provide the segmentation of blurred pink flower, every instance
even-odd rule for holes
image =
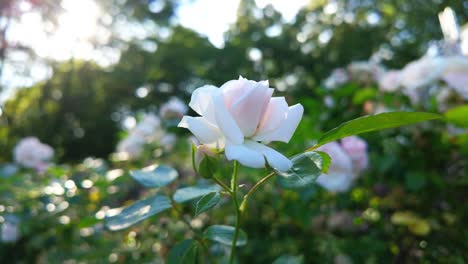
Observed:
[[[330,166],[327,174],[320,175],[317,179],[317,183],[321,186],[330,191],[335,192],[343,192],[348,190],[351,186],[353,179],[353,167],[351,158],[337,142],[331,142],[322,146],[317,149],[318,151],[322,151],[331,156],[332,162]]]
[[[280,153],[264,145],[272,141],[289,142],[302,117],[303,107],[299,104],[289,107],[284,97],[272,97],[273,89],[269,88],[268,81],[254,82],[241,77],[237,80],[228,81],[219,88],[208,85],[198,88],[193,93],[189,106],[201,116],[197,117],[184,116],[178,126],[189,129],[201,143],[213,148],[224,149],[227,160],[236,160],[246,167],[261,168],[265,167],[265,158],[269,165],[280,171],[287,171],[292,165],[291,161]]]
[[[381,77],[378,82],[380,90],[382,91],[389,92],[393,92],[397,90],[400,86],[401,75],[400,71],[395,70],[391,70],[386,72],[381,76]]]
[[[442,78],[446,83],[460,94],[464,99],[468,99],[468,57],[462,56],[453,56],[446,59],[446,66]]]
[[[345,151],[351,158],[353,164],[353,168],[354,178],[368,166],[368,160],[367,143],[359,137],[355,136],[349,136],[341,140],[341,146]]]
[[[53,157],[54,153],[53,149],[48,145],[42,143],[35,137],[26,137],[19,142],[14,149],[14,158],[17,163],[25,167],[35,169],[39,171],[43,171],[48,165],[48,161]]]

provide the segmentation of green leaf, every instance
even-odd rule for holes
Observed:
[[[322,174],[322,169],[327,160],[323,161],[322,155],[316,152],[306,152],[295,156],[291,158],[293,164],[290,170],[283,172],[275,171],[280,177],[277,178],[279,185],[287,189],[299,189],[308,186],[313,185],[317,177]]]
[[[219,192],[213,192],[205,195],[197,202],[195,211],[195,215],[198,215],[212,208],[217,205],[221,198]]]
[[[170,251],[167,258],[167,264],[196,264],[198,246],[199,246],[198,242],[195,240],[189,239],[191,240],[184,240],[176,244]]]
[[[274,261],[273,264],[300,264],[304,263],[304,260],[302,255],[298,256],[286,255],[282,255],[284,256],[281,256]]]
[[[452,108],[448,110],[444,113],[444,115],[447,121],[456,125],[460,127],[467,128],[468,126],[468,106],[467,104]]]
[[[353,104],[354,104],[358,105],[363,103],[368,100],[375,98],[377,93],[377,90],[369,87],[370,88],[366,88],[358,90],[354,95],[352,100]]]
[[[167,209],[171,208],[171,203],[169,198],[163,195],[157,194],[153,196],[139,201],[125,208],[118,214],[114,216],[106,218],[106,224],[107,228],[113,231],[117,230],[121,230],[148,218],[161,212]]]
[[[130,175],[142,185],[148,188],[158,188],[163,187],[167,185],[173,181],[178,177],[178,172],[171,167],[163,165],[152,165],[141,170],[131,171]]]
[[[322,145],[348,136],[360,134],[368,132],[375,131],[407,125],[430,120],[442,118],[438,114],[422,112],[389,112],[380,114],[361,117],[344,123],[322,135],[317,144],[308,150],[312,150]]]
[[[231,226],[221,225],[214,225],[209,227],[205,230],[203,234],[204,238],[220,243],[226,245],[232,245],[232,243],[234,235],[235,228]],[[239,234],[237,239],[236,244],[237,247],[246,245],[247,243],[247,235],[243,230],[239,230]]]
[[[182,203],[185,202],[201,197],[210,193],[219,191],[220,187],[217,185],[212,185],[208,186],[197,186],[182,188],[177,190],[173,196],[174,201],[178,203]]]
[[[331,165],[332,160],[330,156],[326,153],[321,151],[316,151],[316,153],[320,155],[322,160],[321,167],[321,171],[326,174],[328,173],[329,166]]]

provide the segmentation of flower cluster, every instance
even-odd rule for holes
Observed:
[[[367,143],[359,137],[353,136],[342,138],[341,143],[335,142],[331,142],[320,147],[316,150],[325,152],[330,155],[332,161],[327,174],[323,174],[318,177],[317,183],[329,191],[338,192],[343,192],[348,190],[351,186],[353,182],[368,165]]]
[[[401,70],[391,70],[385,73],[379,81],[379,86],[382,91],[392,92],[399,89],[411,99],[412,103],[416,104],[420,102],[421,98],[421,94],[425,92],[425,88],[429,87],[437,82],[442,81],[455,92],[464,99],[468,99],[468,57],[464,56],[442,56],[432,57],[426,56],[408,64]]]
[[[145,145],[149,142],[159,141],[165,149],[170,149],[174,145],[176,140],[175,135],[169,133],[165,133],[161,126],[161,121],[156,115],[152,114],[146,114],[143,118],[134,128],[130,130],[128,136],[121,141],[117,146],[117,151],[122,159],[132,159],[140,156],[142,152]]]
[[[267,163],[272,167],[280,171],[287,171],[292,165],[291,161],[280,153],[264,144],[275,141],[289,142],[303,115],[303,107],[299,104],[289,107],[284,97],[272,97],[273,89],[269,87],[268,81],[252,81],[241,77],[237,80],[231,80],[219,87],[207,85],[194,90],[189,106],[201,116],[197,117],[184,116],[179,125],[190,130],[195,136],[203,147],[198,147],[199,151],[209,149],[217,152],[224,151],[227,160],[236,160],[245,166],[255,168],[263,168]]]
[[[14,158],[17,163],[25,167],[35,169],[38,171],[42,171],[46,169],[48,165],[49,160],[53,157],[54,151],[49,145],[41,143],[36,137],[26,137],[19,142],[14,149]]]

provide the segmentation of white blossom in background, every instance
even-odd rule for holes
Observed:
[[[359,82],[368,83],[374,82],[380,79],[381,75],[385,72],[382,66],[374,62],[368,61],[357,61],[349,64],[347,68],[351,80]]]
[[[144,138],[154,137],[161,129],[161,123],[160,118],[153,114],[146,114],[143,118],[137,125],[137,126],[130,131],[130,134],[133,134],[138,135]]]
[[[445,67],[442,75],[442,79],[459,94],[465,99],[468,99],[468,57],[464,56],[452,56],[445,59]]]
[[[303,107],[299,104],[289,107],[284,97],[272,97],[273,89],[269,87],[268,81],[254,82],[241,77],[237,80],[232,80],[227,82],[219,88],[214,86],[207,85],[196,89],[193,93],[189,106],[198,113],[199,117],[184,116],[178,126],[189,129],[195,136],[201,144],[213,149],[224,150],[227,160],[236,160],[245,166],[255,168],[262,168],[266,166],[265,158],[269,165],[280,171],[287,171],[292,165],[291,161],[280,153],[264,145],[272,141],[289,142],[303,115]]]
[[[379,88],[381,91],[388,92],[393,92],[397,91],[400,86],[401,82],[401,75],[400,71],[395,70],[391,70],[382,74],[381,78],[378,81]]]
[[[6,218],[5,216],[5,220],[1,226],[1,241],[5,243],[11,243],[15,242],[19,239],[20,235],[19,224],[19,220],[14,216],[7,216]]]
[[[367,143],[362,139],[356,136],[349,136],[341,140],[341,146],[345,151],[351,158],[353,166],[353,178],[356,178],[362,171],[368,167],[368,160]]]
[[[401,84],[405,89],[410,90],[416,90],[427,86],[436,82],[441,76],[444,70],[445,65],[445,61],[440,57],[423,57],[418,60],[409,63],[402,69],[401,74]]]
[[[14,149],[14,158],[17,163],[25,167],[35,169],[39,171],[43,171],[48,167],[50,159],[53,157],[54,153],[53,149],[48,145],[42,143],[35,137],[26,137],[19,142]]]
[[[345,69],[341,68],[336,68],[338,69],[334,69],[328,78],[324,80],[324,86],[329,89],[335,89],[349,81],[349,76]]]
[[[344,192],[348,190],[351,186],[353,181],[353,166],[351,157],[346,153],[339,143],[335,142],[330,142],[318,148],[317,150],[325,152],[331,157],[332,161],[327,174],[323,174],[318,177],[316,181],[319,185],[331,192]]]
[[[160,116],[165,119],[180,119],[184,115],[187,113],[188,109],[187,105],[181,100],[179,98],[173,97],[169,100],[169,101],[162,105],[160,111]]]
[[[175,146],[177,141],[177,136],[173,133],[166,133],[168,134],[164,134],[159,141],[164,150],[168,151],[172,150]]]
[[[117,148],[117,152],[120,153],[124,153],[129,156],[127,157],[130,158],[134,158],[139,156],[142,152],[145,144],[145,140],[143,137],[136,135],[130,135],[128,136],[118,143]]]

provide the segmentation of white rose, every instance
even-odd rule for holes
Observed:
[[[400,71],[394,70],[390,70],[383,74],[378,83],[381,91],[389,92],[393,92],[397,90],[400,86],[401,75]]]
[[[152,114],[146,114],[143,118],[138,124],[131,132],[131,133],[140,135],[143,137],[149,137],[154,136],[155,133],[159,130],[161,126],[161,122],[159,118],[156,115]]]
[[[464,99],[468,99],[468,57],[462,56],[454,56],[446,58],[446,66],[442,78],[446,83],[460,94]]]
[[[133,158],[139,156],[143,150],[143,149],[145,142],[144,138],[141,137],[137,135],[133,135],[131,134],[123,140],[117,145],[117,152],[121,153],[125,153],[129,158]]]
[[[278,170],[286,172],[292,165],[290,160],[275,150],[264,145],[272,141],[289,142],[303,115],[303,107],[299,104],[289,107],[284,97],[272,97],[273,89],[269,88],[267,81],[255,82],[240,77],[239,80],[232,80],[227,82],[219,88],[207,85],[196,89],[193,93],[189,106],[198,113],[199,117],[184,116],[178,126],[188,128],[197,138],[201,144],[205,144],[212,148],[223,149],[228,160],[236,160],[246,167],[260,168],[265,167],[265,158],[269,165]]]
[[[353,179],[353,169],[351,157],[349,156],[337,142],[331,142],[322,146],[317,149],[318,151],[322,151],[331,156],[332,162],[328,170],[328,174],[323,174],[318,177],[316,182],[321,186],[326,189],[333,192],[343,192],[348,190],[351,186]]]
[[[412,62],[408,64],[402,69],[401,73],[401,77],[400,81],[402,86],[409,90],[421,88],[433,83],[439,79],[444,70],[445,62],[442,58],[438,57],[423,57],[418,60]]]
[[[41,143],[37,138],[33,137],[26,137],[19,142],[14,149],[14,158],[17,163],[25,167],[29,168],[33,168],[37,170],[42,170],[46,168],[48,162],[53,156],[54,152],[52,148],[48,145]]]
[[[361,172],[368,167],[368,162],[367,143],[362,139],[356,136],[349,136],[341,140],[341,146],[350,157],[352,161],[353,167],[354,178],[358,176],[360,172]]]
[[[19,230],[18,225],[19,224],[6,221],[1,225],[1,241],[4,242],[10,243],[12,242],[16,242],[19,238]]]
[[[161,137],[160,143],[164,149],[164,150],[169,151],[173,149],[177,141],[177,137],[175,134],[171,133],[167,133]]]
[[[160,115],[161,117],[166,119],[173,118],[180,118],[185,114],[187,113],[188,109],[188,108],[184,102],[179,99],[175,97],[172,97],[169,101],[162,105],[160,111]]]

